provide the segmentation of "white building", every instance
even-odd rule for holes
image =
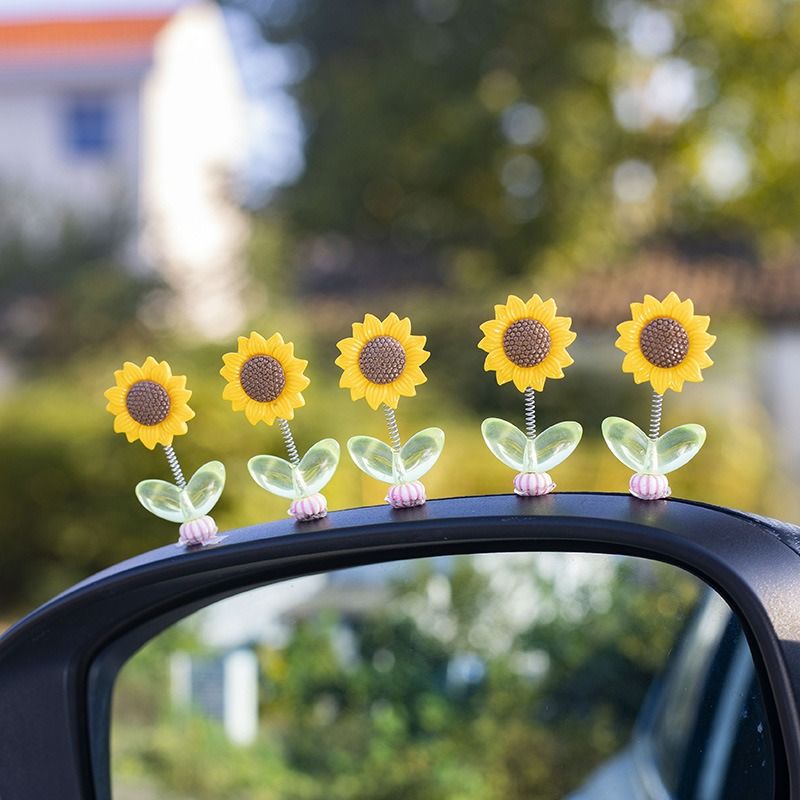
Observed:
[[[10,0],[0,6],[0,201],[5,225],[16,225],[41,242],[67,216],[101,224],[110,212],[121,213],[131,226],[130,261],[156,267],[178,292],[169,317],[187,322],[211,336],[230,333],[241,322],[241,259],[248,226],[229,196],[228,186],[247,160],[249,108],[222,12],[212,0],[138,0],[32,0],[26,4]]]

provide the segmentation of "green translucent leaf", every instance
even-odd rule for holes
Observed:
[[[582,426],[576,422],[570,421],[564,421],[548,428],[538,435],[532,440],[528,440],[527,448],[529,452],[526,461],[527,472],[546,472],[560,464],[571,455],[581,440],[583,431]]]
[[[503,463],[518,472],[529,471],[525,469],[525,458],[528,438],[521,430],[511,423],[498,418],[488,418],[482,423],[481,430],[485,443],[492,453]]]
[[[445,435],[441,428],[431,427],[416,433],[401,447],[400,456],[403,471],[402,480],[413,481],[418,479],[428,472],[438,459],[444,447]]]
[[[609,448],[620,461],[635,472],[644,472],[649,459],[648,454],[652,442],[644,432],[632,422],[620,417],[607,417],[602,424],[602,433]]]
[[[582,437],[582,427],[576,422],[563,422],[552,426],[532,439],[511,423],[498,418],[489,418],[484,421],[481,428],[484,439],[491,452],[503,463],[518,472],[544,472],[563,462],[576,448]]]
[[[698,424],[687,424],[671,429],[654,442],[654,453],[651,474],[666,474],[675,470],[689,462],[703,446],[706,438],[706,430]]]
[[[399,454],[394,453],[389,445],[373,437],[367,436],[354,436],[348,442],[348,450],[352,459],[358,468],[375,479],[391,484],[396,482],[395,476],[401,467],[399,463]]]
[[[180,499],[180,489],[175,485],[162,480],[151,479],[140,482],[136,487],[135,492],[141,504],[149,511],[158,517],[172,522],[181,523],[185,521]]]
[[[337,441],[331,438],[326,438],[314,444],[305,454],[295,472],[296,488],[301,491],[300,497],[317,493],[327,484],[337,469],[340,456],[340,447]]]
[[[636,472],[657,475],[665,475],[688,463],[702,447],[706,438],[706,431],[702,426],[695,424],[682,425],[668,431],[655,440],[651,439],[640,429],[630,421],[616,417],[608,417],[602,424],[603,435],[609,447],[618,459]]]
[[[296,498],[296,490],[292,465],[284,459],[271,455],[259,455],[250,459],[248,463],[248,469],[254,481],[265,490],[279,496],[292,499]]]
[[[205,515],[212,509],[220,497],[225,485],[225,467],[220,461],[211,461],[199,468],[190,479],[183,491],[174,484],[159,480],[146,480],[139,483],[136,488],[136,496],[144,507],[156,516],[169,521],[180,523],[196,519]]]

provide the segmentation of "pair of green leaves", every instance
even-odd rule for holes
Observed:
[[[266,490],[278,496],[293,499],[307,497],[320,491],[330,480],[337,468],[340,455],[340,447],[337,441],[331,438],[326,438],[314,444],[305,454],[296,466],[282,458],[271,455],[261,455],[251,458],[248,464],[249,472],[257,484]]]
[[[608,417],[603,421],[602,430],[607,445],[621,462],[636,472],[655,475],[665,475],[688,463],[702,447],[706,438],[706,430],[698,424],[687,424],[674,428],[653,440],[632,422],[620,417]]]
[[[399,449],[395,450],[384,442],[369,436],[353,436],[348,442],[348,450],[355,464],[369,476],[386,483],[397,484],[418,480],[434,465],[443,450],[445,437],[444,433],[440,428],[432,427],[418,432],[408,439]]]
[[[482,424],[481,428],[484,439],[489,449],[500,461],[518,472],[546,472],[564,461],[574,451],[581,439],[583,430],[579,423],[570,421],[561,422],[548,428],[533,438],[529,437],[514,424],[498,418],[487,418]]]
[[[182,523],[197,519],[209,513],[220,497],[225,483],[225,467],[220,461],[211,461],[200,467],[192,476],[183,490],[174,484],[162,480],[152,479],[140,482],[135,489],[137,498],[146,509],[158,517],[173,522]]]

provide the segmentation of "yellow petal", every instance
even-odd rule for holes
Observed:
[[[551,298],[541,303],[534,318],[541,322],[547,326],[552,322],[556,315],[557,310],[555,301]]]
[[[247,344],[247,351],[249,355],[268,354],[268,347],[266,339],[259,333],[255,331],[252,331]]]
[[[620,335],[620,339],[626,341],[635,342],[638,338],[642,325],[634,320],[629,320],[617,325],[617,330]]]
[[[378,409],[382,402],[385,402],[384,397],[384,388],[368,381],[366,389],[365,395],[368,405],[374,410]]]
[[[405,372],[411,379],[415,385],[420,385],[426,382],[427,378],[419,367],[408,367]]]
[[[238,382],[228,382],[223,390],[222,397],[226,400],[234,400],[246,395]]]
[[[251,424],[255,425],[264,418],[265,414],[264,404],[259,403],[255,400],[249,399],[244,409],[246,418]]]
[[[502,350],[495,349],[486,356],[484,363],[484,367],[486,371],[495,370],[508,360]]]
[[[113,428],[114,432],[119,433],[135,430],[139,425],[131,418],[127,412],[122,413],[117,415],[114,419]]]
[[[548,358],[539,366],[547,378],[559,379],[564,377],[563,371],[559,365],[554,359]]]
[[[663,395],[670,386],[670,371],[667,369],[653,367],[650,373],[650,380],[655,392]]]
[[[381,322],[377,317],[372,314],[366,314],[363,323],[365,336],[370,339],[383,334],[383,327]]]
[[[695,360],[691,360],[687,359],[676,368],[683,379],[694,382],[699,382],[704,381],[699,363]]]
[[[115,372],[115,377],[119,375],[124,382],[120,385],[130,385],[135,382],[144,380],[144,375],[142,369],[137,365],[129,361],[124,363],[123,370]]]
[[[527,315],[527,310],[525,302],[522,299],[515,295],[509,295],[506,306],[507,311],[510,319],[515,320],[523,318]]]
[[[191,390],[181,389],[177,389],[170,392],[169,393],[172,404],[185,404],[191,398],[192,394]]]
[[[285,345],[282,335],[278,332],[274,332],[268,339],[264,341],[263,350],[265,354],[273,355]]]
[[[409,375],[405,374],[392,383],[395,388],[401,395],[410,397],[416,395],[415,384]]]
[[[127,392],[124,388],[117,386],[108,389],[104,392],[104,396],[109,400],[110,404],[113,404],[117,406],[124,406]]]
[[[336,345],[343,355],[338,358],[345,356],[353,356],[357,357],[363,346],[364,343],[354,338],[349,337],[339,341]]]
[[[173,435],[185,435],[188,431],[188,427],[185,421],[179,419],[173,415],[170,415],[162,424],[169,433]]]
[[[159,433],[158,426],[146,426],[142,425],[140,431],[140,439],[147,448],[153,450],[159,439]]]

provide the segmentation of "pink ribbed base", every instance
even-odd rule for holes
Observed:
[[[177,543],[178,546],[192,547],[205,546],[218,543],[222,540],[218,535],[218,528],[214,520],[211,516],[203,516],[203,517],[183,523],[179,529],[180,537]]]
[[[549,474],[545,472],[540,473],[532,472],[526,473],[518,473],[514,479],[514,493],[520,496],[541,496],[552,492],[556,485],[552,480]]]
[[[299,522],[305,522],[320,519],[327,515],[327,502],[324,495],[319,493],[293,501],[288,512],[292,516]]]
[[[423,505],[426,501],[426,495],[424,485],[419,481],[408,482],[391,486],[385,499],[394,509],[408,508]]]
[[[640,473],[636,473],[630,478],[629,489],[631,494],[639,499],[646,500],[652,500],[665,499],[671,495],[671,489],[666,475],[653,475]]]

